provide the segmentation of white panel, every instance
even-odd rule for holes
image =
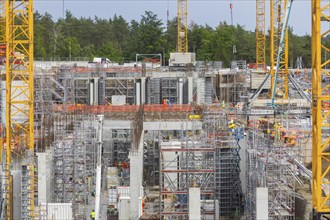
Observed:
[[[257,187],[256,190],[256,219],[259,220],[268,220],[268,188]]]
[[[72,203],[42,203],[40,209],[40,215],[39,219],[44,220],[52,219],[57,220],[63,220],[61,219],[69,220],[73,220],[72,205]]]
[[[126,220],[130,219],[130,198],[128,197],[122,197],[120,198],[119,199],[118,211],[119,213],[119,220]]]
[[[201,219],[201,209],[200,192],[200,188],[189,188],[189,220],[192,220]]]
[[[125,105],[126,103],[126,96],[124,95],[113,95],[112,98],[112,105]]]

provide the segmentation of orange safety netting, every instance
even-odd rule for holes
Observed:
[[[144,111],[147,112],[191,112],[193,109],[192,105],[178,105],[174,104],[169,105],[163,104],[150,104],[148,105],[144,105]]]

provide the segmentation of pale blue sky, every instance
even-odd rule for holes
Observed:
[[[79,17],[92,17],[96,16],[102,18],[110,18],[115,14],[123,16],[126,20],[130,20],[134,19],[139,21],[145,11],[151,11],[157,14],[159,18],[166,22],[167,10],[169,10],[169,17],[170,19],[176,16],[177,0],[150,0],[146,1],[136,0],[85,0],[81,1],[75,0],[64,0],[64,9],[71,11],[74,16]],[[255,1],[249,0],[213,0],[209,1],[205,0],[188,0],[189,10],[188,18],[189,22],[193,21],[198,24],[207,24],[213,27],[217,26],[220,21],[227,21],[230,25],[230,9],[229,4],[233,2],[233,16],[234,24],[239,24],[250,30],[254,30],[255,26]],[[293,26],[294,34],[302,35],[311,33],[311,1],[301,0],[295,0],[293,3],[292,13],[288,25]],[[63,0],[34,0],[34,8],[42,13],[47,12],[57,19],[63,16]],[[267,29],[269,28],[269,13],[267,13]],[[267,1],[267,12],[269,11],[269,1]]]

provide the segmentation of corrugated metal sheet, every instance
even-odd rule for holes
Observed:
[[[42,203],[40,209],[40,218],[38,219],[45,220],[73,220],[72,207],[72,203]]]

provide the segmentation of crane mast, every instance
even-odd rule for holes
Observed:
[[[178,29],[177,38],[178,36],[177,43],[177,52],[185,53],[188,52],[188,17],[187,19],[188,13],[188,0],[178,0],[178,10],[177,15],[178,23],[177,27]]]
[[[266,46],[265,27],[265,0],[256,0],[256,68],[259,69],[265,69],[266,67],[265,44]]]
[[[5,173],[6,177],[5,186],[6,191],[5,206],[5,219],[13,219],[11,203],[11,166],[11,155],[12,151],[25,152],[28,158],[24,162],[28,167],[29,174],[30,178],[28,183],[30,195],[27,202],[26,213],[26,219],[34,219],[34,163],[33,159],[34,151],[34,100],[33,96],[34,92],[34,73],[33,64],[34,60],[33,53],[33,0],[12,0],[6,2],[6,32],[5,36],[6,48],[6,152]]]
[[[318,0],[312,0],[312,100],[312,129],[313,133],[312,162],[312,172],[313,176],[312,180],[312,200],[313,208],[318,219],[322,213],[330,213],[330,195],[329,190],[330,184],[329,180],[330,172],[330,153],[327,151],[330,146],[330,137],[329,133],[330,123],[330,107],[329,109],[330,97],[329,92],[330,88],[330,84],[322,83],[322,78],[330,74],[326,66],[330,61],[330,60],[322,56],[324,53],[328,53],[330,49],[322,39],[328,35],[329,31],[329,12],[330,6],[329,2]],[[327,188],[323,194],[323,186]]]
[[[288,68],[288,31],[285,32],[284,40],[282,43],[281,40],[282,28],[285,22],[286,10],[284,10],[289,2],[289,0],[270,0],[270,8],[271,6],[270,15],[270,50],[271,68],[270,72],[271,76],[271,89],[270,95],[271,97],[276,95],[281,98],[288,99],[289,94],[288,91],[289,71]],[[281,52],[280,59],[278,59],[279,49],[280,51],[281,44],[283,44],[283,51]],[[275,79],[276,71],[278,71],[278,75],[277,79]],[[275,70],[274,67],[278,67],[278,70]]]

